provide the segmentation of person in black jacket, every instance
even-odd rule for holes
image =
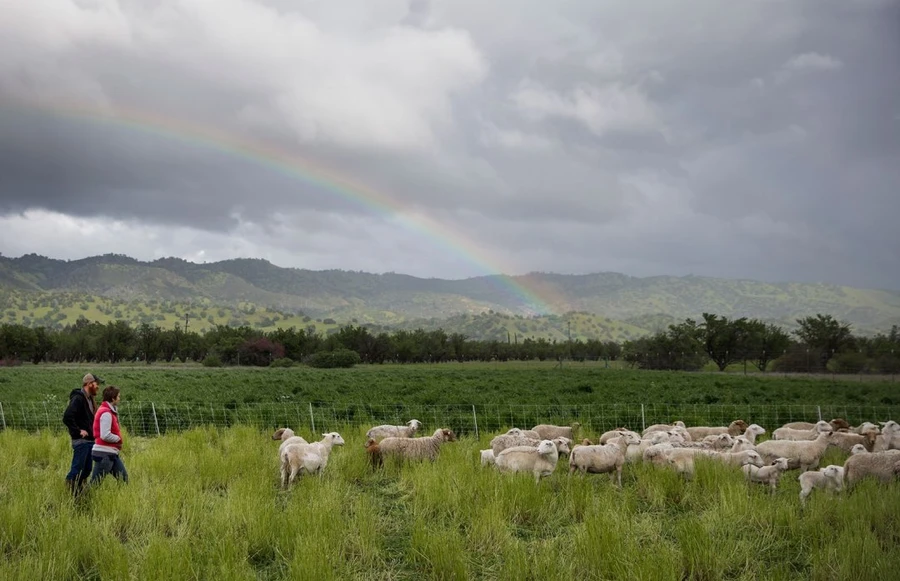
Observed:
[[[89,373],[83,377],[83,388],[72,390],[69,396],[69,403],[63,415],[63,422],[67,427],[72,442],[73,456],[70,470],[66,477],[66,483],[73,495],[78,495],[92,470],[92,462],[91,453],[94,442],[93,427],[94,416],[96,409],[94,398],[103,379],[93,374]]]

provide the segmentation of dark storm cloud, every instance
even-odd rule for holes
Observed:
[[[395,224],[380,205],[430,217],[495,257],[496,266],[571,272],[622,270],[631,274],[696,274],[777,280],[818,280],[863,286],[900,287],[900,231],[893,223],[900,210],[900,74],[900,4],[885,0],[654,3],[514,0],[382,0],[341,3],[223,0],[214,6],[183,0],[78,3],[37,0],[12,7],[0,27],[0,210],[24,232],[54,212],[75,217],[101,216],[154,229],[161,241],[153,252],[208,253],[220,235],[235,241],[221,252],[255,252],[282,259],[282,265],[384,268],[432,277],[481,274]],[[244,144],[264,144],[361,186],[343,184],[343,192],[210,147],[137,130],[58,117],[41,105],[71,104],[108,112],[133,110],[216,130]],[[62,246],[102,253],[87,242],[33,240],[16,241],[53,256]],[[168,226],[209,233],[177,237],[184,250],[164,246]]]

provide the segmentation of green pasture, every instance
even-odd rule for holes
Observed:
[[[304,478],[288,493],[278,489],[277,443],[256,427],[196,428],[149,439],[126,434],[123,456],[132,480],[125,486],[109,478],[74,502],[62,483],[70,458],[69,440],[56,431],[0,431],[0,579],[218,579],[340,579],[379,580],[452,579],[566,580],[575,579],[677,580],[882,580],[895,578],[900,565],[900,486],[866,482],[851,492],[831,495],[815,491],[805,509],[799,505],[797,471],[786,472],[774,497],[761,486],[746,484],[739,470],[698,460],[696,477],[689,482],[669,471],[628,464],[620,491],[604,475],[568,476],[564,460],[553,475],[536,485],[531,475],[505,475],[479,465],[478,450],[487,447],[492,433],[443,445],[438,461],[370,469],[363,448],[364,427],[336,425],[347,445],[335,448],[323,478]],[[832,449],[824,463],[842,463],[844,454]],[[312,431],[295,425],[307,439]]]

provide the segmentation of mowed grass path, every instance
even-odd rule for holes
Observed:
[[[900,486],[866,482],[851,493],[832,496],[816,491],[805,509],[799,507],[797,471],[787,473],[773,498],[760,486],[748,486],[737,469],[700,462],[693,482],[646,466],[626,467],[623,490],[614,489],[606,476],[568,477],[562,464],[553,475],[536,486],[531,475],[504,475],[479,467],[478,449],[487,447],[491,434],[444,445],[437,462],[369,469],[362,446],[365,427],[323,426],[343,433],[348,445],[334,449],[324,478],[305,478],[289,493],[278,490],[277,444],[268,433],[252,427],[200,428],[150,439],[126,438],[124,458],[132,480],[126,487],[109,478],[76,503],[69,497],[62,481],[71,455],[67,436],[57,432],[0,431],[0,579],[518,579],[705,579],[895,580],[900,569]],[[842,463],[844,455],[832,449],[824,462]]]

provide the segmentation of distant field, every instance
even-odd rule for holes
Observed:
[[[672,472],[643,465],[625,467],[622,490],[615,489],[605,475],[568,476],[564,459],[553,474],[536,486],[531,475],[505,475],[478,465],[478,450],[487,446],[491,434],[444,445],[436,462],[371,471],[362,449],[363,429],[337,425],[347,444],[333,451],[324,477],[303,479],[291,492],[278,491],[277,447],[267,432],[248,427],[202,428],[151,439],[128,437],[123,452],[131,483],[121,487],[111,478],[74,504],[61,482],[70,458],[68,440],[57,433],[0,431],[0,579],[276,580],[281,579],[365,580],[474,579],[523,580],[795,580],[894,580],[900,567],[900,486],[864,482],[855,491],[832,496],[815,491],[806,509],[799,507],[797,471],[787,472],[773,497],[760,485],[747,486],[738,470],[698,459],[695,479],[687,481]],[[823,463],[842,463],[845,455],[832,449]]]
[[[553,363],[535,363],[360,366],[352,369],[324,370],[301,367],[278,369],[134,366],[25,366],[0,369],[0,402],[7,426],[26,429],[57,428],[69,391],[80,386],[81,375],[90,370],[123,389],[122,422],[142,435],[203,425],[227,426],[240,423],[261,426],[396,423],[416,417],[430,426],[444,422],[462,433],[539,423],[580,421],[587,431],[601,431],[621,425],[635,426],[678,419],[697,425],[726,423],[738,417],[772,428],[785,422],[840,416],[854,423],[900,417],[900,383],[798,376],[638,371],[607,369],[601,364],[566,364],[560,369]]]

